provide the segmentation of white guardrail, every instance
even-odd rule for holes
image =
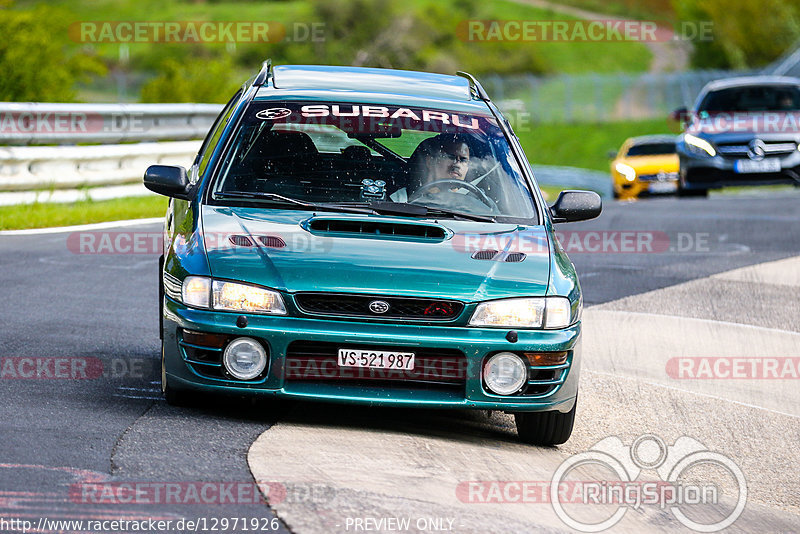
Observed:
[[[70,201],[80,197],[102,197],[106,194],[145,194],[141,181],[144,172],[150,164],[171,164],[190,165],[199,148],[200,143],[223,106],[213,104],[73,104],[51,103],[0,103],[0,205],[48,201]],[[89,188],[94,194],[78,194],[74,188]],[[119,184],[140,184],[138,189],[133,186],[120,188]],[[104,194],[95,186],[102,186],[107,190]]]

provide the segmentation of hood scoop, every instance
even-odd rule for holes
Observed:
[[[508,253],[502,252],[495,250],[480,250],[473,253],[471,257],[477,260],[489,260],[505,262],[522,262],[527,257],[525,253],[518,252]]]
[[[429,224],[404,221],[384,220],[374,220],[350,218],[342,218],[316,217],[305,222],[303,226],[312,234],[329,236],[364,237],[388,239],[407,239],[443,242],[447,236],[447,231],[441,226]]]

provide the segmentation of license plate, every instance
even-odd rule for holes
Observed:
[[[379,351],[356,349],[340,348],[338,351],[338,365],[341,367],[361,367],[368,368],[414,370],[414,360],[415,354],[410,352],[401,352]]]
[[[664,182],[656,182],[650,183],[648,187],[648,191],[652,193],[669,193],[677,191],[677,183],[672,181],[666,181]]]
[[[737,160],[734,164],[734,171],[738,173],[771,173],[780,172],[781,168],[780,160],[775,158],[758,161],[748,160]]]

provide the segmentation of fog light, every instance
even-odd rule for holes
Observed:
[[[231,342],[226,348],[224,352],[223,359],[224,365],[229,374],[238,379],[243,380],[249,380],[255,378],[263,372],[267,363],[267,358],[265,350],[260,343],[253,339],[245,337],[240,337]]]
[[[500,395],[510,395],[520,390],[524,385],[527,379],[527,365],[521,358],[514,354],[509,352],[501,352],[491,357],[485,364],[483,373],[485,382],[488,388],[493,392]]]

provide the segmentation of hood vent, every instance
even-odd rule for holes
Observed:
[[[471,257],[478,260],[491,260],[498,254],[498,250],[480,250],[473,253]]]
[[[413,224],[397,222],[344,219],[317,218],[308,223],[308,229],[313,233],[338,234],[361,234],[365,236],[385,237],[387,238],[402,237],[442,241],[445,237],[445,231],[443,227],[421,224]]]
[[[275,236],[259,236],[258,239],[264,247],[271,248],[284,248],[286,245],[285,241],[281,237]]]
[[[521,262],[525,260],[526,254],[520,252],[508,253],[502,253],[496,250],[482,250],[472,253],[471,258],[479,260],[489,260],[509,262]]]
[[[242,235],[230,235],[229,239],[231,243],[237,246],[250,247],[255,246],[251,240],[248,236]]]

